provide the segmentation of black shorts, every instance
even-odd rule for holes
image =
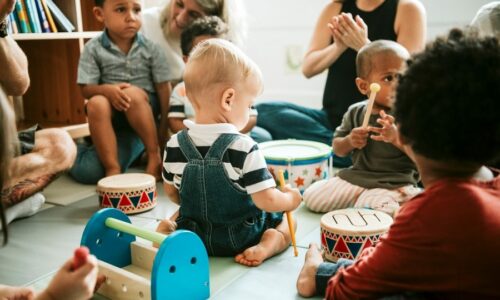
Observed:
[[[20,155],[23,155],[29,153],[33,150],[35,143],[35,132],[41,129],[41,127],[37,124],[29,128],[18,132],[18,137],[20,144]]]

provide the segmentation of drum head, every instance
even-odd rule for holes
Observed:
[[[300,161],[307,162],[324,159],[330,157],[331,153],[331,147],[322,143],[312,141],[296,140],[290,139],[288,140],[281,140],[265,142],[259,144],[259,147],[267,161],[283,161],[287,162],[291,161],[300,162]]]
[[[97,186],[108,191],[112,191],[116,190],[119,191],[128,190],[132,188],[143,187],[155,186],[156,180],[152,175],[140,173],[128,173],[126,174],[120,174],[106,177],[100,180],[97,184]]]
[[[394,220],[384,212],[368,209],[349,208],[351,209],[343,209],[330,212],[322,216],[321,221],[321,227],[329,231],[342,234],[354,234],[359,235],[386,232]]]

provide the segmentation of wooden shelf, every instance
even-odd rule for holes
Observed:
[[[90,39],[97,36],[103,32],[101,31],[89,31],[87,32],[72,32],[50,33],[29,33],[13,34],[12,36],[15,40],[19,41],[28,40],[45,40],[68,39]]]
[[[84,111],[84,101],[77,83],[77,73],[80,54],[86,41],[101,34],[102,25],[95,18],[93,14],[94,1],[88,0],[54,0],[55,3],[74,26],[75,32],[41,33],[29,33],[13,34],[12,36],[18,43],[25,53],[28,59],[29,71],[31,82],[30,87],[23,97],[24,119],[20,125],[39,123],[46,127],[62,127],[86,122],[86,117]]]

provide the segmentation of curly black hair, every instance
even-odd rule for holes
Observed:
[[[215,16],[206,16],[197,19],[192,22],[187,28],[182,31],[181,36],[181,48],[183,56],[188,56],[194,46],[193,42],[196,37],[203,36],[211,36],[217,38],[225,38],[228,32],[228,27],[219,17]]]
[[[106,0],[94,0],[95,6],[97,6],[102,7],[105,1]]]
[[[500,48],[499,41],[493,37],[479,38],[476,32],[469,30],[452,29],[446,37],[437,39],[426,47],[425,51],[414,56],[407,70],[400,80],[397,89],[395,108],[395,117],[400,126],[401,135],[412,147],[415,152],[425,157],[446,162],[465,162],[483,165],[497,163],[500,157]]]

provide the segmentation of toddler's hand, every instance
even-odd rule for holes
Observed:
[[[351,133],[348,135],[348,139],[350,144],[353,148],[361,149],[366,146],[367,142],[368,134],[369,131],[368,128],[358,127],[353,129],[352,129]]]
[[[26,287],[14,287],[2,285],[0,285],[0,299],[13,300],[30,300],[34,299],[34,293],[32,288]]]
[[[380,119],[377,119],[377,123],[381,124],[382,126],[381,128],[377,127],[368,127],[369,131],[377,133],[379,135],[371,135],[371,139],[378,141],[383,141],[383,142],[395,144],[397,140],[397,127],[394,123],[395,120],[394,117],[385,113],[384,110],[380,110]]]
[[[130,106],[131,98],[122,90],[131,86],[127,83],[119,83],[117,84],[110,84],[106,85],[106,90],[105,95],[115,109],[119,111],[127,111]]]
[[[281,191],[289,196],[292,201],[292,203],[293,209],[290,209],[290,211],[296,209],[300,204],[302,200],[302,196],[298,188],[292,188],[290,184],[286,184],[285,186],[281,188]]]
[[[36,299],[50,299],[55,300],[70,299],[79,300],[88,299],[93,296],[94,290],[106,279],[102,276],[98,277],[97,259],[92,255],[88,255],[84,264],[74,271],[72,270],[73,258],[69,259],[56,274],[47,288],[42,294],[38,295]]]

